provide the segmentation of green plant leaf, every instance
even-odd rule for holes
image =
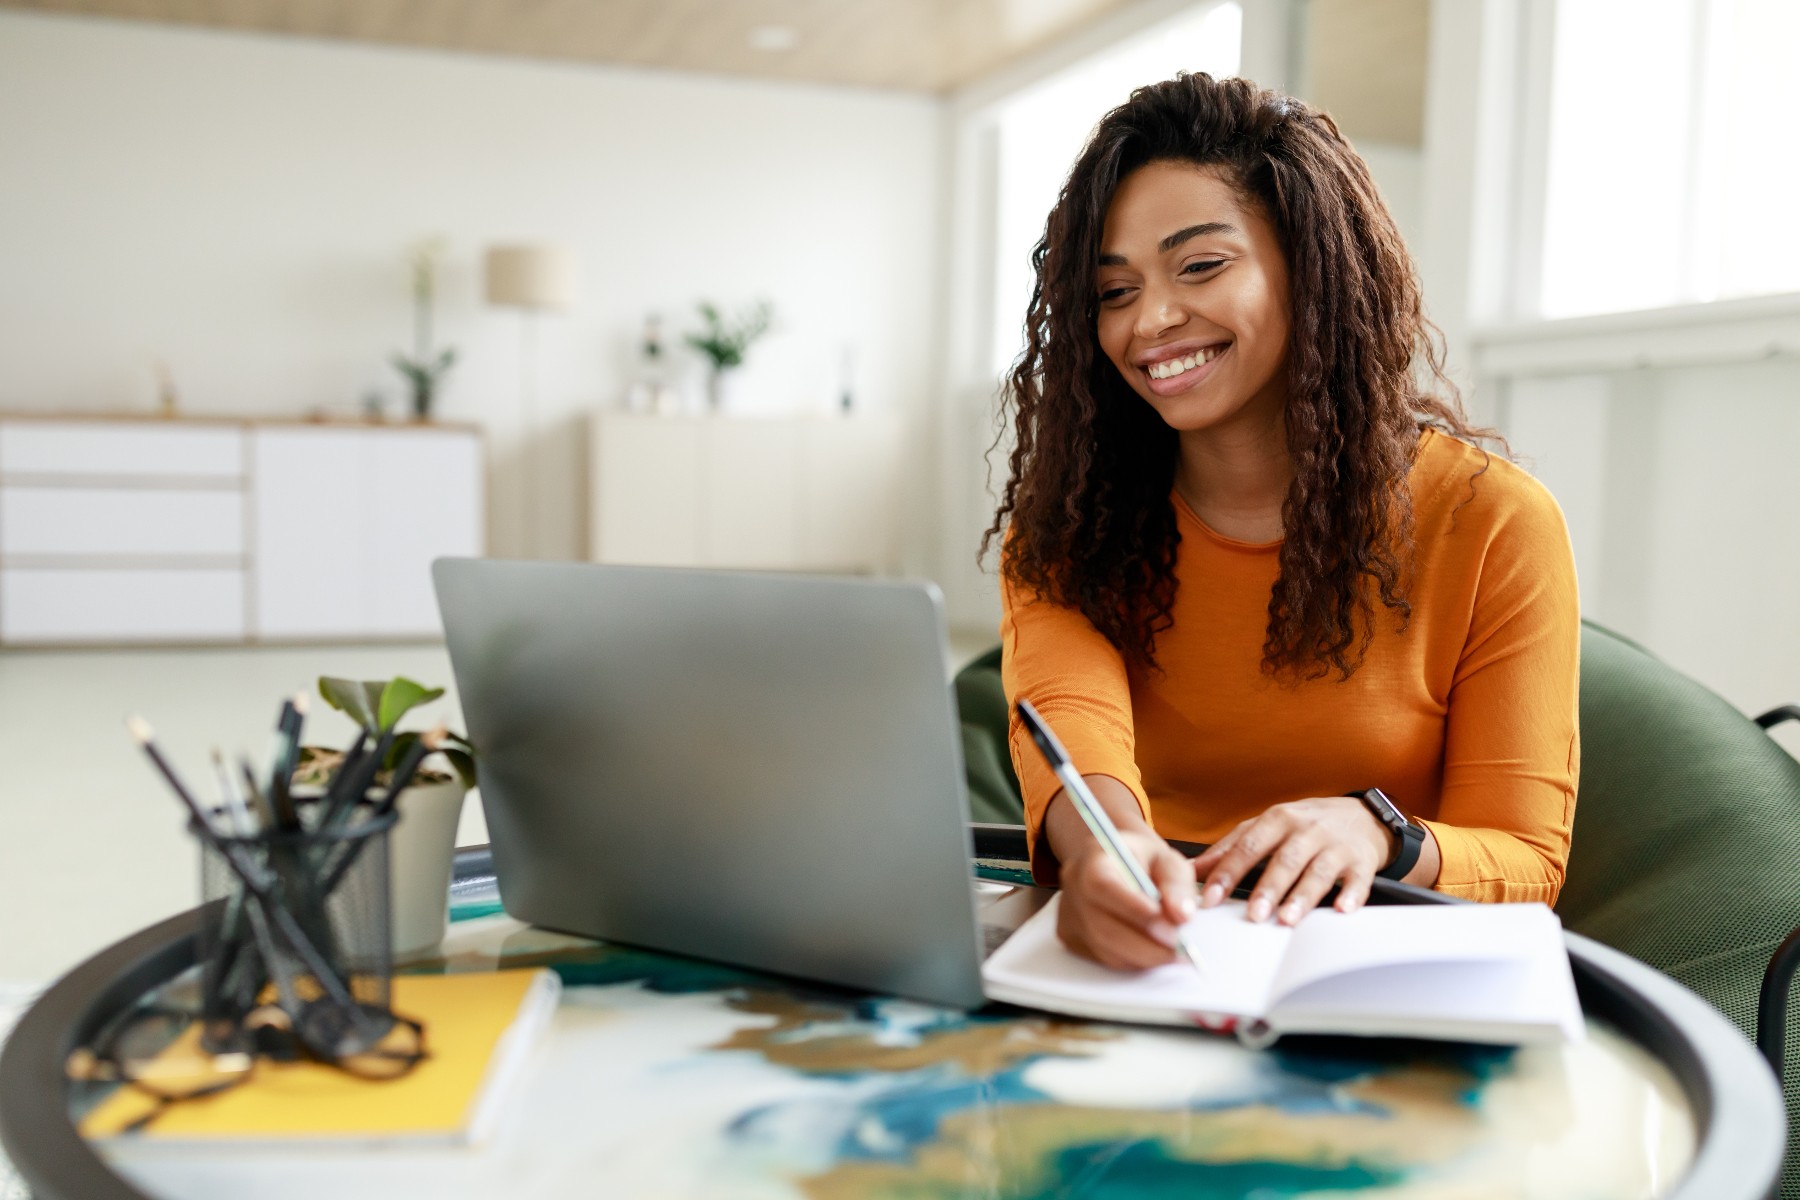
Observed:
[[[384,684],[377,681],[360,682],[341,678],[321,676],[318,680],[318,692],[327,704],[347,715],[369,733],[376,734],[382,727],[378,720]]]
[[[392,746],[379,767],[380,775],[391,779],[391,774],[399,762],[419,739],[419,733],[409,731],[395,736]]]
[[[466,788],[474,788],[477,783],[476,763],[473,755],[464,750],[452,747],[446,747],[440,751],[450,763]]]
[[[377,707],[378,719],[378,729],[383,732],[394,728],[405,713],[418,706],[436,699],[444,694],[444,688],[428,689],[416,682],[405,677],[397,676],[388,682],[380,694]]]

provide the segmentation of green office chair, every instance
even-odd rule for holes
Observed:
[[[1020,786],[1011,760],[1007,737],[1008,707],[1000,675],[1001,648],[997,646],[965,665],[955,676],[954,689],[960,713],[963,753],[968,788],[971,822],[1007,826],[1022,825],[1024,820]]]
[[[1782,1079],[1789,1110],[1790,1147],[1781,1190],[1785,1200],[1800,1200],[1800,1071],[1782,1049],[1796,1022],[1786,1002],[1800,954],[1800,767],[1764,730],[1784,719],[1800,719],[1800,706],[1777,709],[1753,722],[1717,696],[1628,640],[1590,622],[1583,622],[1580,701],[1582,771],[1569,868],[1557,909],[1566,927],[1625,952],[1671,975],[1712,1003],[1760,1046]],[[1020,822],[1022,811],[1006,745],[1006,712],[997,648],[970,663],[956,678],[971,796],[980,798],[979,821]]]
[[[1556,907],[1566,927],[1625,952],[1675,977],[1717,1007],[1762,1048],[1782,1079],[1791,1133],[1781,1195],[1800,1200],[1800,1075],[1781,1050],[1795,1028],[1786,1003],[1800,942],[1783,943],[1800,923],[1800,766],[1764,730],[1800,710],[1780,708],[1754,721],[1631,641],[1588,621],[1583,623],[1580,706],[1582,769],[1567,878]]]

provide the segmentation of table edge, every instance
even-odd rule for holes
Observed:
[[[1695,1112],[1695,1155],[1686,1174],[1663,1200],[1716,1200],[1737,1195],[1756,1200],[1775,1195],[1786,1142],[1785,1108],[1779,1087],[1756,1049],[1722,1014],[1682,984],[1634,959],[1579,934],[1564,933],[1579,992],[1589,1013],[1605,1018],[1669,1069]],[[58,980],[25,1012],[0,1056],[0,1144],[36,1200],[151,1200],[116,1173],[79,1133],[68,1109],[67,1055],[122,1006],[193,962],[204,905],[159,922],[96,953]],[[1388,897],[1398,903],[1442,902],[1435,894],[1407,888]],[[1747,1195],[1742,1190],[1745,1178],[1768,1180],[1762,1192]],[[476,855],[459,854],[459,875],[475,865]]]

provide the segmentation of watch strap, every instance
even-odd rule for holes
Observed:
[[[1402,881],[1417,863],[1421,853],[1424,836],[1423,828],[1409,821],[1405,827],[1398,831],[1400,844],[1393,860],[1376,874],[1380,877],[1395,881]]]

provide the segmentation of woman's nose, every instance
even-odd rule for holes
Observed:
[[[1155,338],[1185,322],[1187,315],[1168,293],[1146,289],[1139,307],[1134,333],[1141,338]]]

